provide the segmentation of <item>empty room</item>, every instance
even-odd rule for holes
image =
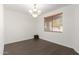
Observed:
[[[1,6],[0,9],[0,16],[1,14],[0,19],[1,19],[0,21],[1,23],[0,28],[3,28],[1,29],[0,30],[0,34],[2,35],[0,40],[1,43],[0,48],[0,54],[7,55],[79,55],[79,25],[78,27],[79,23],[79,5],[77,4],[3,4],[5,5],[0,5]],[[3,39],[4,37],[4,41],[2,40],[1,39]]]

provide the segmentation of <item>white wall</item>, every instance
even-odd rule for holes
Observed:
[[[73,25],[74,20],[73,22],[74,18],[74,13],[73,15],[74,10],[73,5],[69,5],[71,6],[67,6],[54,11],[49,12],[39,17],[37,23],[37,33],[39,34],[40,38],[50,41],[56,43],[66,46],[71,47],[72,49],[73,45],[73,38],[72,40],[73,34],[73,27],[74,23]],[[52,15],[56,13],[61,13],[59,12],[63,12],[63,29],[64,29],[63,33],[49,32],[45,32],[44,29],[44,17],[47,16]]]
[[[73,45],[76,51],[79,53],[79,5],[75,5],[74,7],[75,11],[75,15],[74,24],[74,37],[73,35],[74,39],[73,37],[74,43],[74,45]]]
[[[33,36],[35,33],[35,25],[34,27],[35,23],[34,19],[29,16],[26,14],[26,15],[17,11],[15,11],[10,9],[4,8],[4,13],[5,27],[5,42],[4,43],[6,44],[15,42],[23,40],[27,40],[28,39],[33,38]]]
[[[3,43],[4,37],[4,25],[3,21],[4,23],[3,16],[3,5],[0,4],[0,55],[3,54],[3,47],[4,41]]]

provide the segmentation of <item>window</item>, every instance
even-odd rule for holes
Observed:
[[[64,13],[60,13],[50,16],[44,17],[44,30],[48,32],[62,32],[63,30],[62,18],[62,14]]]

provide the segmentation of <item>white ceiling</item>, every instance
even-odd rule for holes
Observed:
[[[4,7],[10,9],[24,13],[29,13],[28,10],[32,8],[33,4],[5,4]],[[41,13],[44,13],[55,10],[62,7],[70,5],[68,4],[38,4],[38,8],[43,12]]]

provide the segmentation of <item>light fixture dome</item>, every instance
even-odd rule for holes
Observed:
[[[35,3],[32,10],[31,8],[29,11],[31,15],[35,18],[38,17],[41,13],[41,9],[40,11]]]

